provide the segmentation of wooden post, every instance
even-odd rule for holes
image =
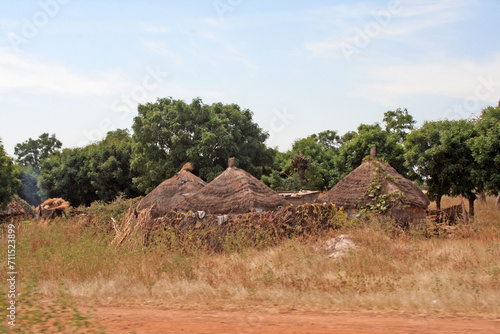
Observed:
[[[376,147],[372,147],[370,151],[370,157],[373,159],[375,159],[376,155]]]

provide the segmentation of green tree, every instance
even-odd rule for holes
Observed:
[[[495,195],[500,194],[500,101],[496,108],[490,106],[482,110],[480,117],[476,120],[476,126],[477,136],[473,137],[469,142],[469,146],[472,150],[472,154],[479,167],[475,170],[475,174],[479,181],[483,186],[485,191]]]
[[[481,186],[474,174],[478,166],[467,143],[475,136],[474,126],[470,121],[464,120],[453,121],[445,120],[446,121],[426,122],[420,128],[413,131],[408,135],[404,143],[406,164],[410,170],[412,178],[421,180],[427,185],[429,198],[436,201],[437,208],[441,209],[441,198],[445,195],[457,196],[462,195],[469,199],[470,214],[474,216],[474,202],[477,190],[480,190]]]
[[[1,139],[0,140],[0,209],[4,209],[7,204],[8,204],[16,193],[17,189],[20,184],[19,176],[19,172],[17,168],[14,164],[12,160],[7,154],[4,149]]]
[[[15,148],[15,154],[18,158],[17,159],[17,163],[22,166],[32,165],[35,169],[39,170],[40,163],[43,159],[47,158],[52,154],[60,150],[63,144],[57,139],[56,140],[55,134],[50,135],[47,133],[43,133],[38,139],[34,139],[30,138],[26,141],[22,143],[17,144]]]
[[[108,131],[106,138],[101,141],[82,148],[66,149],[59,154],[54,154],[42,161],[39,182],[39,186],[46,190],[45,197],[60,197],[66,199],[73,205],[87,205],[97,200],[108,202],[123,194],[128,197],[134,197],[140,195],[132,180],[135,175],[131,170],[130,165],[132,150],[132,140],[127,130]]]
[[[477,193],[483,191],[484,187],[477,175],[477,171],[481,169],[473,156],[469,141],[477,136],[477,132],[474,123],[468,120],[457,120],[455,121],[450,121],[449,129],[441,134],[441,140],[443,149],[447,152],[445,161],[441,162],[445,164],[444,174],[449,178],[451,186],[449,195],[454,196],[463,196],[469,200],[469,206],[470,216],[474,216],[475,212],[474,207],[474,203],[477,197]]]
[[[138,175],[132,171],[130,166],[132,150],[132,140],[127,130],[119,129],[113,132],[108,132],[106,138],[100,142],[87,147],[87,152],[88,158],[84,167],[88,170],[88,175],[90,179],[92,187],[95,191],[97,198],[102,201],[109,202],[113,200],[119,195],[123,195],[129,198],[137,197],[141,194],[131,180]]]
[[[333,159],[340,146],[340,139],[336,132],[331,130],[327,130],[295,141],[289,151],[276,155],[277,167],[278,172],[274,172],[268,177],[264,176],[261,180],[275,190],[297,190],[301,189],[314,190],[323,190],[328,187],[330,180],[330,169],[333,168]]]
[[[268,136],[257,124],[252,121],[252,113],[247,109],[241,110],[239,106],[235,104],[225,105],[221,103],[215,103],[211,105],[203,104],[201,98],[193,99],[190,105],[181,100],[175,100],[171,98],[160,98],[157,102],[140,105],[132,127],[134,132],[133,137],[134,142],[132,166],[141,175],[133,179],[138,188],[143,191],[148,192],[155,188],[158,184],[178,171],[185,162],[191,162],[194,167],[194,172],[204,179],[210,181],[227,168],[227,159],[233,156],[237,158],[237,166],[260,178],[264,172],[273,162],[273,150],[267,148],[264,143]]]
[[[402,110],[401,108],[398,108],[394,111],[387,111],[384,115],[383,121],[385,124],[385,130],[390,133],[397,136],[400,143],[403,142],[407,134],[413,130],[416,122],[413,117],[413,116],[409,114],[407,109]]]
[[[37,140],[30,138],[22,143],[17,144],[15,148],[15,154],[17,157],[17,163],[20,167],[21,177],[22,183],[18,191],[19,196],[30,204],[36,206],[40,204],[42,200],[39,195],[42,191],[38,188],[38,180],[40,169],[40,165],[43,160],[60,151],[62,144],[55,136],[55,134],[50,135],[47,133],[42,133]]]

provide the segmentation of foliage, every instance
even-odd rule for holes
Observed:
[[[333,159],[341,144],[341,140],[335,131],[328,130],[320,133],[311,135],[306,138],[295,141],[291,150],[285,153],[281,153],[276,155],[275,165],[281,172],[274,172],[268,177],[263,177],[262,181],[269,185],[272,189],[279,190],[297,190],[301,189],[316,190],[322,190],[328,187],[330,180],[330,171],[333,167]]]
[[[1,139],[0,140],[0,209],[3,209],[11,200],[16,193],[19,186],[21,182],[19,178],[19,172],[17,166],[14,165],[12,160],[7,154],[4,149]]]
[[[139,197],[128,199],[123,196],[119,196],[111,202],[107,203],[102,201],[98,201],[91,203],[90,207],[84,209],[84,212],[92,217],[92,221],[94,222],[96,226],[105,226],[110,223],[111,219],[112,218],[118,221],[122,219],[129,210],[130,208],[135,207],[138,202],[142,197]]]
[[[387,191],[384,187],[384,183],[388,180],[394,183],[398,182],[382,168],[376,159],[374,162],[377,166],[375,170],[375,175],[372,181],[368,186],[363,198],[360,199],[358,205],[362,212],[372,212],[382,214],[390,214],[393,208],[399,205],[405,208],[406,204],[406,200],[404,194],[398,191],[389,193]]]
[[[394,111],[387,111],[384,115],[383,121],[385,124],[385,129],[386,131],[399,137],[399,142],[402,143],[408,133],[412,131],[416,122],[413,117],[413,116],[409,114],[407,109],[401,110],[401,108],[398,108]]]
[[[170,98],[160,98],[157,102],[140,105],[132,127],[134,131],[134,151],[132,164],[135,170],[141,174],[133,180],[138,188],[143,191],[148,192],[155,188],[159,183],[175,174],[185,162],[191,162],[194,167],[194,173],[209,182],[227,168],[227,162],[230,157],[236,157],[238,167],[244,169],[258,178],[262,176],[264,169],[272,164],[274,151],[267,148],[264,143],[268,136],[257,124],[252,121],[252,112],[247,109],[241,110],[238,105],[217,103],[210,105],[203,104],[201,98],[193,99],[190,105],[183,101]]]
[[[476,127],[477,135],[468,142],[470,148],[473,156],[480,167],[474,170],[476,176],[482,185],[484,190],[496,195],[500,192],[500,101],[496,108],[492,107],[485,108],[476,122]]]
[[[40,167],[41,160],[48,158],[50,155],[60,151],[62,144],[57,138],[56,140],[55,134],[50,135],[47,133],[43,133],[38,139],[34,139],[30,138],[26,141],[22,143],[17,144],[15,148],[15,154],[18,158],[17,163],[22,166],[32,165],[37,171]]]
[[[406,151],[405,156],[406,164],[411,170],[411,176],[424,181],[428,189],[428,196],[437,202],[438,208],[440,207],[440,198],[444,195],[464,195],[472,204],[475,197],[474,191],[481,187],[473,173],[478,167],[472,156],[472,152],[467,144],[475,135],[474,125],[469,121],[465,120],[452,121],[446,120],[445,121],[425,122],[423,126],[409,134],[404,142]]]
[[[118,196],[122,194],[127,197],[135,197],[141,195],[131,181],[136,174],[130,169],[130,160],[132,149],[132,141],[127,130],[108,131],[106,138],[101,141],[82,148],[66,149],[59,154],[51,156],[42,162],[39,183],[41,188],[47,189],[45,197],[60,197],[69,201],[73,206],[86,205],[98,200],[107,202],[113,200]]]

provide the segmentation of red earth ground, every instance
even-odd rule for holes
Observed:
[[[135,333],[139,334],[170,333],[290,333],[345,333],[349,334],[388,333],[472,333],[476,334],[489,333],[500,333],[500,319],[495,320],[473,317],[461,317],[430,315],[408,315],[387,313],[325,312],[284,311],[266,312],[239,310],[228,311],[224,310],[176,309],[161,307],[118,307],[102,306],[97,308],[95,314],[100,324],[106,328],[106,333]]]

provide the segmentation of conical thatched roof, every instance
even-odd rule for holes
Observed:
[[[256,178],[245,171],[234,166],[234,161],[230,159],[228,168],[205,187],[193,195],[182,200],[175,208],[182,211],[202,211],[213,214],[244,213],[260,209],[264,211],[275,210],[280,206],[287,206],[287,203],[275,192]]]
[[[185,197],[189,196],[196,192],[205,186],[206,182],[189,171],[193,168],[190,163],[186,163],[178,173],[172,177],[164,181],[159,185],[139,202],[136,208],[138,211],[151,208],[151,217],[157,217],[162,216],[169,212],[175,205]]]
[[[385,176],[381,180],[381,186],[386,194],[394,193],[399,191],[404,197],[407,205],[428,209],[429,201],[425,194],[409,180],[405,178],[386,162],[372,158],[365,161],[357,168],[340,181],[330,190],[326,193],[320,196],[317,200],[318,203],[329,202],[333,203],[339,207],[350,208],[356,208],[366,200],[366,192],[377,176],[377,168],[380,175]]]

